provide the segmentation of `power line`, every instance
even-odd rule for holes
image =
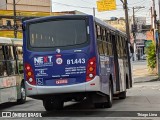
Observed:
[[[138,4],[142,2],[147,2],[143,0],[142,1],[130,4],[127,5],[133,5]]]
[[[93,4],[92,2],[89,2],[84,0],[80,0],[82,1],[89,4]],[[95,4],[94,4],[95,5]]]
[[[74,7],[78,8],[76,7],[88,9],[93,9],[93,7],[86,7],[73,5],[67,4],[56,2],[51,2],[53,3],[65,6]],[[120,9],[124,9],[122,8],[117,8]],[[97,9],[96,7],[95,9]]]
[[[75,7],[83,8],[90,9],[94,9],[90,7],[85,7],[72,5],[61,3],[56,2],[52,2],[52,3],[59,4],[64,6]]]

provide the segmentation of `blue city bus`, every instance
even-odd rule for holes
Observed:
[[[129,53],[128,40],[126,34],[108,25],[104,22],[90,15],[66,15],[64,16],[52,16],[27,20],[23,22],[23,50],[24,54],[23,58],[24,62],[24,69],[25,83],[27,96],[35,99],[39,99],[43,101],[44,108],[48,111],[56,109],[62,109],[64,105],[64,102],[71,101],[71,100],[80,101],[87,99],[91,100],[96,108],[107,108],[112,107],[113,96],[116,96],[122,99],[126,98],[126,89],[132,88],[132,83],[130,67],[130,58]]]

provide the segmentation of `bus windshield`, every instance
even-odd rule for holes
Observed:
[[[30,46],[33,47],[38,48],[57,47],[70,46],[82,44],[86,42],[87,40],[87,28],[86,21],[84,20],[58,20],[56,21],[52,21],[42,22],[30,24],[29,29],[29,36]]]

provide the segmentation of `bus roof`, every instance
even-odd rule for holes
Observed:
[[[91,18],[91,16],[94,17],[91,15],[63,15],[59,16],[49,16],[37,18],[26,20],[22,22],[35,22],[40,20],[44,21],[42,20],[53,19],[58,19],[69,18],[73,18],[86,17],[90,16]]]
[[[18,45],[23,45],[23,40],[22,39],[12,38],[11,39],[13,43],[13,44]]]
[[[11,44],[12,43],[11,38],[1,37],[0,38],[0,43],[6,44],[4,43],[8,44]]]
[[[13,44],[22,45],[23,43],[22,39],[13,38],[1,37],[0,38],[0,45],[1,43],[4,44]]]
[[[119,32],[120,33],[124,36],[126,36],[126,33],[123,32],[117,29],[103,21],[95,17],[94,16],[95,21],[100,24],[104,26],[106,26],[111,30],[115,32]]]

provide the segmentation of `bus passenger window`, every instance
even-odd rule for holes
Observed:
[[[9,60],[14,60],[13,50],[12,46],[5,46],[6,50],[6,59]]]
[[[7,71],[4,59],[4,46],[0,46],[0,76],[7,76]]]
[[[23,73],[23,54],[22,47],[21,46],[17,46],[16,49],[17,58],[18,62],[18,71],[20,74]]]
[[[5,57],[7,68],[7,73],[8,75],[12,75],[16,73],[16,63],[14,59],[13,51],[13,47],[11,46],[5,46],[5,48],[6,54],[5,52],[6,58]]]
[[[108,54],[108,48],[107,50],[108,46],[107,48],[107,43],[103,41],[103,47],[105,56],[109,55]]]
[[[97,38],[97,39],[101,40],[101,29],[99,25],[96,25],[96,30],[97,34],[96,32]]]
[[[98,49],[99,55],[104,55],[103,46],[103,42],[99,40],[97,41],[98,43]]]
[[[22,60],[23,58],[23,54],[22,47],[17,47],[17,50],[18,60]]]
[[[123,40],[124,49],[123,47],[124,52],[124,56],[126,60],[127,58],[127,50],[126,52],[127,48],[125,39],[123,39]]]
[[[119,40],[119,36],[117,36],[116,39],[116,45],[118,57],[119,59],[121,56],[120,47]]]
[[[124,56],[124,52],[123,41],[122,37],[120,37],[119,44],[120,48],[121,58],[125,57]]]
[[[0,46],[0,61],[3,61],[4,59],[4,52],[2,46]]]
[[[110,42],[110,35],[109,31],[107,31],[106,36],[106,41],[109,42]]]

